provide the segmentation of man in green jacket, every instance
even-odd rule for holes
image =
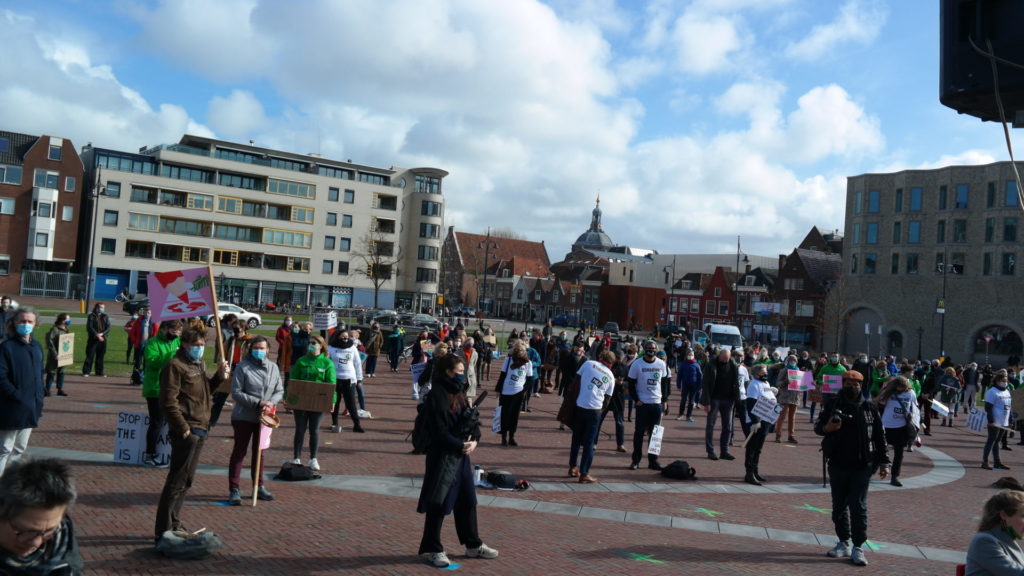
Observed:
[[[157,454],[157,444],[165,421],[159,403],[161,372],[180,347],[180,338],[183,328],[183,322],[177,318],[160,323],[158,334],[153,338],[147,340],[143,349],[144,369],[142,394],[146,401],[149,415],[149,421],[146,436],[146,448],[142,462],[147,466],[155,467],[166,466],[167,462],[160,459]]]

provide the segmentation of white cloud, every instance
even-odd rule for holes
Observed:
[[[922,170],[928,170],[950,166],[971,165],[981,165],[994,163],[1001,160],[985,150],[967,150],[956,154],[946,154],[933,161],[929,161],[913,164],[903,161],[892,162],[877,166],[873,171],[877,173],[887,173],[913,169]]]
[[[240,140],[247,140],[252,136],[266,129],[267,119],[263,105],[253,93],[243,90],[234,90],[226,97],[215,96],[210,102],[207,114],[207,120],[210,126],[223,137]]]
[[[884,6],[876,0],[848,0],[840,9],[836,19],[832,22],[815,26],[806,37],[789,45],[786,51],[787,55],[798,60],[810,61],[820,59],[828,56],[841,46],[849,43],[862,45],[872,43],[886,22],[888,14]]]
[[[696,10],[687,10],[676,20],[672,32],[672,40],[677,50],[676,63],[680,70],[699,75],[725,71],[729,65],[729,57],[743,46],[737,26],[737,22],[732,18],[715,14],[704,14]]]

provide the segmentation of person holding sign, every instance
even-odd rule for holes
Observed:
[[[767,480],[759,474],[759,461],[770,423],[762,420],[755,415],[753,411],[759,399],[770,396],[774,397],[776,390],[770,387],[767,381],[767,366],[763,364],[756,364],[751,369],[751,379],[747,387],[746,398],[747,411],[750,417],[752,437],[746,442],[745,455],[745,466],[746,474],[743,482],[758,486],[762,485]]]
[[[54,381],[57,387],[57,396],[68,396],[64,389],[64,367],[58,364],[59,347],[61,335],[69,334],[70,314],[60,312],[57,316],[54,324],[48,332],[46,338],[47,355],[45,369],[46,375],[44,396],[50,397]]]
[[[1008,379],[1006,373],[1000,372],[993,376],[992,385],[985,394],[985,410],[987,417],[988,426],[987,430],[988,436],[984,447],[981,468],[988,470],[995,469],[1009,470],[1009,467],[1001,463],[999,452],[1001,440],[1006,433],[1009,422],[1011,407],[1011,397],[1008,387]],[[990,452],[993,458],[993,466],[988,466]]]
[[[336,373],[334,363],[327,354],[328,349],[324,340],[318,335],[312,335],[308,346],[307,354],[298,359],[291,371],[290,380],[298,380],[336,384]],[[319,429],[323,413],[303,410],[294,410],[293,414],[296,425],[293,442],[293,464],[301,464],[301,453],[307,429],[309,433],[309,439],[310,459],[307,466],[314,471],[319,471],[320,467],[317,459],[319,443]],[[336,403],[336,391],[333,404]]]
[[[849,557],[854,565],[863,566],[868,564],[863,548],[867,539],[867,493],[872,475],[878,470],[880,479],[887,479],[890,464],[882,421],[875,405],[862,397],[863,376],[858,371],[852,370],[843,374],[843,387],[837,395],[824,406],[814,427],[815,433],[824,437],[821,444],[830,483],[832,502],[832,518],[839,541],[826,553],[830,558]]]
[[[821,388],[820,396],[822,405],[828,402],[842,387],[842,374],[846,372],[847,368],[842,364],[840,356],[837,352],[833,352],[828,356],[828,360],[820,366],[815,376],[815,381]],[[809,418],[812,424],[814,421],[816,403],[812,401]]]
[[[799,443],[795,437],[795,413],[801,394],[799,389],[791,389],[790,382],[790,371],[799,373],[796,355],[788,355],[782,368],[778,370],[775,385],[779,390],[778,402],[783,408],[776,423],[775,434],[775,443],[781,443],[784,422],[788,433],[787,442],[793,444]]]
[[[529,358],[526,341],[517,339],[505,360],[498,381],[499,404],[501,408],[501,446],[518,446],[515,436],[518,428],[520,410],[526,393],[525,386],[533,375],[533,365]]]
[[[875,400],[876,405],[882,410],[882,423],[886,433],[886,439],[893,448],[892,466],[890,484],[901,488],[902,484],[898,478],[900,474],[904,450],[910,443],[916,439],[916,432],[920,424],[920,416],[917,410],[917,398],[910,386],[909,382],[902,376],[897,376],[889,381]]]
[[[615,377],[611,369],[617,359],[612,351],[602,351],[597,361],[587,361],[578,369],[576,386],[578,392],[574,414],[573,433],[571,444],[569,464],[569,477],[579,478],[579,483],[594,483],[598,481],[589,474],[594,456],[594,447],[598,434],[602,411],[610,402],[615,385]],[[578,455],[582,445],[583,455],[578,468],[576,465]]]
[[[660,426],[663,413],[667,411],[667,405],[671,387],[671,378],[666,363],[656,356],[658,349],[656,342],[647,339],[642,345],[644,353],[643,357],[633,362],[630,366],[627,378],[629,394],[635,402],[636,412],[632,457],[630,469],[635,470],[639,468],[644,436],[652,434],[655,426]],[[648,469],[661,470],[662,467],[658,461],[658,455],[648,453]],[[738,381],[733,377],[734,384]]]

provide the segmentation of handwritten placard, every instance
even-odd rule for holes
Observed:
[[[751,412],[752,415],[769,424],[774,424],[777,420],[782,409],[773,394],[765,393],[758,398]]]
[[[664,431],[664,427],[660,425],[655,425],[652,430],[648,450],[648,454],[656,455],[660,455]]]

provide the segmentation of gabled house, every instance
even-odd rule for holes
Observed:
[[[817,228],[813,228],[800,246],[788,255],[780,255],[778,280],[775,285],[775,298],[779,305],[779,324],[781,328],[781,342],[821,351],[825,311],[824,307],[829,288],[840,278],[842,267],[842,254],[834,251],[836,243],[827,241]]]

